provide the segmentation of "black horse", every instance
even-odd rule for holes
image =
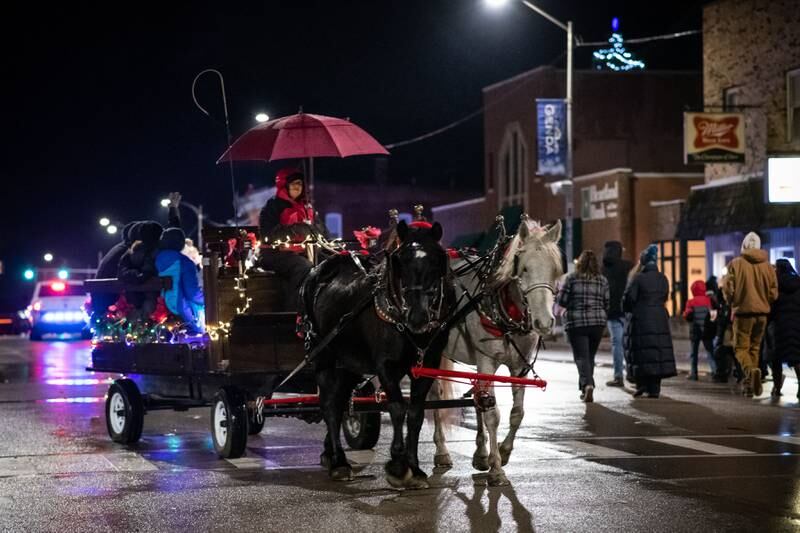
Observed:
[[[419,435],[424,416],[424,402],[432,383],[432,379],[412,379],[410,400],[407,405],[401,391],[400,382],[416,364],[437,368],[448,336],[441,326],[455,304],[455,293],[449,275],[447,255],[438,242],[442,235],[442,229],[438,222],[429,227],[410,227],[401,221],[397,227],[397,246],[372,263],[363,256],[345,254],[331,257],[313,269],[303,286],[303,299],[307,321],[317,343],[339,329],[333,340],[318,353],[314,360],[316,378],[320,391],[320,405],[328,430],[321,459],[334,480],[351,480],[352,472],[341,445],[340,430],[343,415],[354,387],[368,375],[377,375],[386,395],[394,432],[391,448],[391,459],[385,466],[387,480],[395,487],[427,488],[427,476],[418,466],[417,452]],[[403,440],[403,422],[407,415],[407,440]]]

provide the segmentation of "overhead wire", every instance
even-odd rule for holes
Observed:
[[[488,109],[497,105],[525,86],[525,82],[509,91],[489,105],[485,105],[446,125],[421,135],[415,137],[385,145],[386,149],[390,150],[419,142],[437,136],[466,122],[478,116]],[[701,30],[689,30],[680,32],[624,40],[627,43],[640,43],[685,37],[701,33]],[[609,41],[589,42],[578,41],[575,47],[603,46],[607,45]],[[546,64],[551,65],[557,62],[564,56],[566,52],[563,52]]]

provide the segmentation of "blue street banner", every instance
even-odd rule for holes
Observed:
[[[567,148],[566,143],[566,105],[564,99],[536,99],[537,111],[537,134],[538,156],[538,166],[537,175],[566,175]]]

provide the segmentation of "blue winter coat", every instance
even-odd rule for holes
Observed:
[[[204,304],[203,294],[199,285],[197,270],[194,263],[180,252],[172,250],[161,250],[156,257],[156,265],[160,277],[172,277],[172,289],[162,291],[166,306],[171,312],[184,318],[197,326],[201,326],[200,319]]]

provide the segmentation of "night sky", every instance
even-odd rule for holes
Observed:
[[[226,145],[219,85],[211,75],[200,80],[198,96],[215,118],[205,117],[191,101],[191,82],[199,71],[213,66],[225,76],[233,137],[252,127],[258,110],[278,118],[298,111],[348,117],[386,144],[411,138],[461,118],[481,106],[481,88],[542,64],[564,65],[565,34],[561,30],[515,1],[501,10],[487,10],[482,0],[290,0],[243,2],[80,3],[5,5],[2,19],[4,139],[1,160],[0,257],[7,271],[0,278],[0,308],[19,308],[28,303],[20,282],[24,265],[38,266],[45,251],[54,252],[57,265],[94,266],[97,251],[107,249],[116,239],[101,232],[96,220],[104,215],[120,221],[164,217],[157,201],[171,190],[181,190],[186,200],[204,205],[213,219],[224,220],[232,214],[230,184],[225,170],[214,165]],[[622,35],[629,38],[701,28],[701,2],[583,1],[540,0],[538,4],[561,20],[573,19],[576,33],[588,42],[608,39],[612,16],[620,17]],[[437,138],[393,151],[388,172],[392,182],[450,184],[479,190],[482,184],[481,116]],[[701,68],[701,38],[696,36],[628,47],[652,68]],[[324,161],[318,168],[318,180],[370,180],[371,164],[364,161]],[[236,164],[238,189],[268,184],[280,163]],[[591,48],[576,51],[576,68],[589,68]]]

